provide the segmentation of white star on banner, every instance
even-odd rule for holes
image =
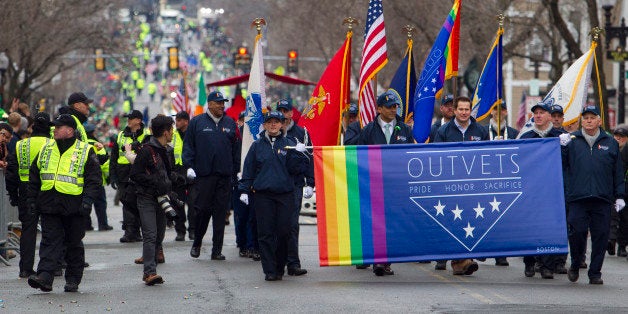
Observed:
[[[459,208],[457,204],[455,210],[452,210],[452,212],[454,215],[454,220],[459,219],[461,219],[461,213],[464,211],[460,209]]]
[[[499,206],[501,203],[502,202],[497,202],[496,198],[494,196],[494,200],[491,202],[488,203],[492,206],[492,208],[491,212],[495,211],[499,212],[500,211]]]
[[[438,202],[438,205],[434,206],[435,210],[436,208],[436,216],[441,215],[445,216],[444,215],[443,208],[444,210],[445,206],[441,204],[440,199]]]
[[[464,229],[466,233],[465,238],[469,237],[470,235],[473,239],[473,232],[475,228],[476,227],[471,227],[469,222],[468,221],[467,227],[463,228],[463,231]]]
[[[476,218],[480,217],[484,218],[483,214],[483,210],[486,208],[481,207],[479,201],[478,204],[476,208],[472,208],[475,210],[476,214]]]

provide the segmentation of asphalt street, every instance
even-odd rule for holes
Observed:
[[[145,286],[142,281],[142,266],[133,264],[133,260],[141,255],[141,243],[124,244],[118,241],[123,232],[120,228],[121,207],[113,205],[113,190],[108,188],[109,222],[116,229],[107,232],[91,231],[85,236],[86,258],[90,265],[86,270],[78,293],[63,293],[64,280],[60,276],[55,280],[52,293],[44,293],[29,287],[26,280],[18,278],[17,258],[11,260],[12,266],[0,266],[0,312],[16,313],[67,312],[171,313],[176,311],[199,313],[237,312],[312,313],[342,312],[361,313],[372,311],[385,312],[440,312],[444,313],[489,312],[527,313],[534,312],[597,312],[628,313],[625,297],[628,286],[628,260],[614,256],[607,257],[603,270],[604,286],[589,286],[584,270],[578,283],[570,283],[565,275],[557,275],[554,280],[541,279],[538,274],[533,278],[523,277],[523,263],[520,257],[509,258],[510,267],[495,266],[492,259],[480,263],[480,270],[472,276],[452,276],[449,264],[447,271],[436,271],[433,264],[411,263],[393,264],[394,276],[375,277],[370,269],[358,270],[353,267],[318,267],[317,225],[307,224],[301,225],[300,252],[303,266],[309,273],[300,277],[285,276],[283,281],[265,282],[260,262],[238,256],[232,222],[225,230],[224,261],[210,261],[211,241],[211,226],[205,239],[200,258],[194,259],[189,256],[191,241],[175,242],[175,229],[167,229],[164,244],[166,263],[158,265],[157,271],[164,277],[165,284],[151,287]]]

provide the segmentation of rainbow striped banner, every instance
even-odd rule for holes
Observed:
[[[429,260],[550,254],[567,254],[567,237],[564,200],[562,178],[560,147],[557,139],[530,140],[371,146],[318,146],[314,148],[320,266],[332,266]],[[543,185],[535,183],[543,177]]]

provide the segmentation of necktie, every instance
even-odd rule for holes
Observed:
[[[388,144],[390,143],[391,133],[391,124],[387,123],[384,127],[385,127],[385,135],[387,143]]]

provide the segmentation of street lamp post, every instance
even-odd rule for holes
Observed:
[[[8,68],[9,64],[9,60],[5,52],[0,52],[0,108],[3,107],[4,101],[4,86],[6,82],[5,75],[6,71]]]
[[[625,77],[626,75],[625,62],[628,58],[628,53],[626,50],[626,45],[628,34],[628,28],[625,23],[625,19],[622,17],[620,26],[611,26],[611,12],[613,5],[607,4],[602,6],[605,12],[605,25],[607,58],[615,61],[619,63],[619,76],[618,97],[617,120],[618,124],[624,123],[625,117]],[[610,42],[614,39],[618,39],[619,45],[613,50],[610,49]]]

